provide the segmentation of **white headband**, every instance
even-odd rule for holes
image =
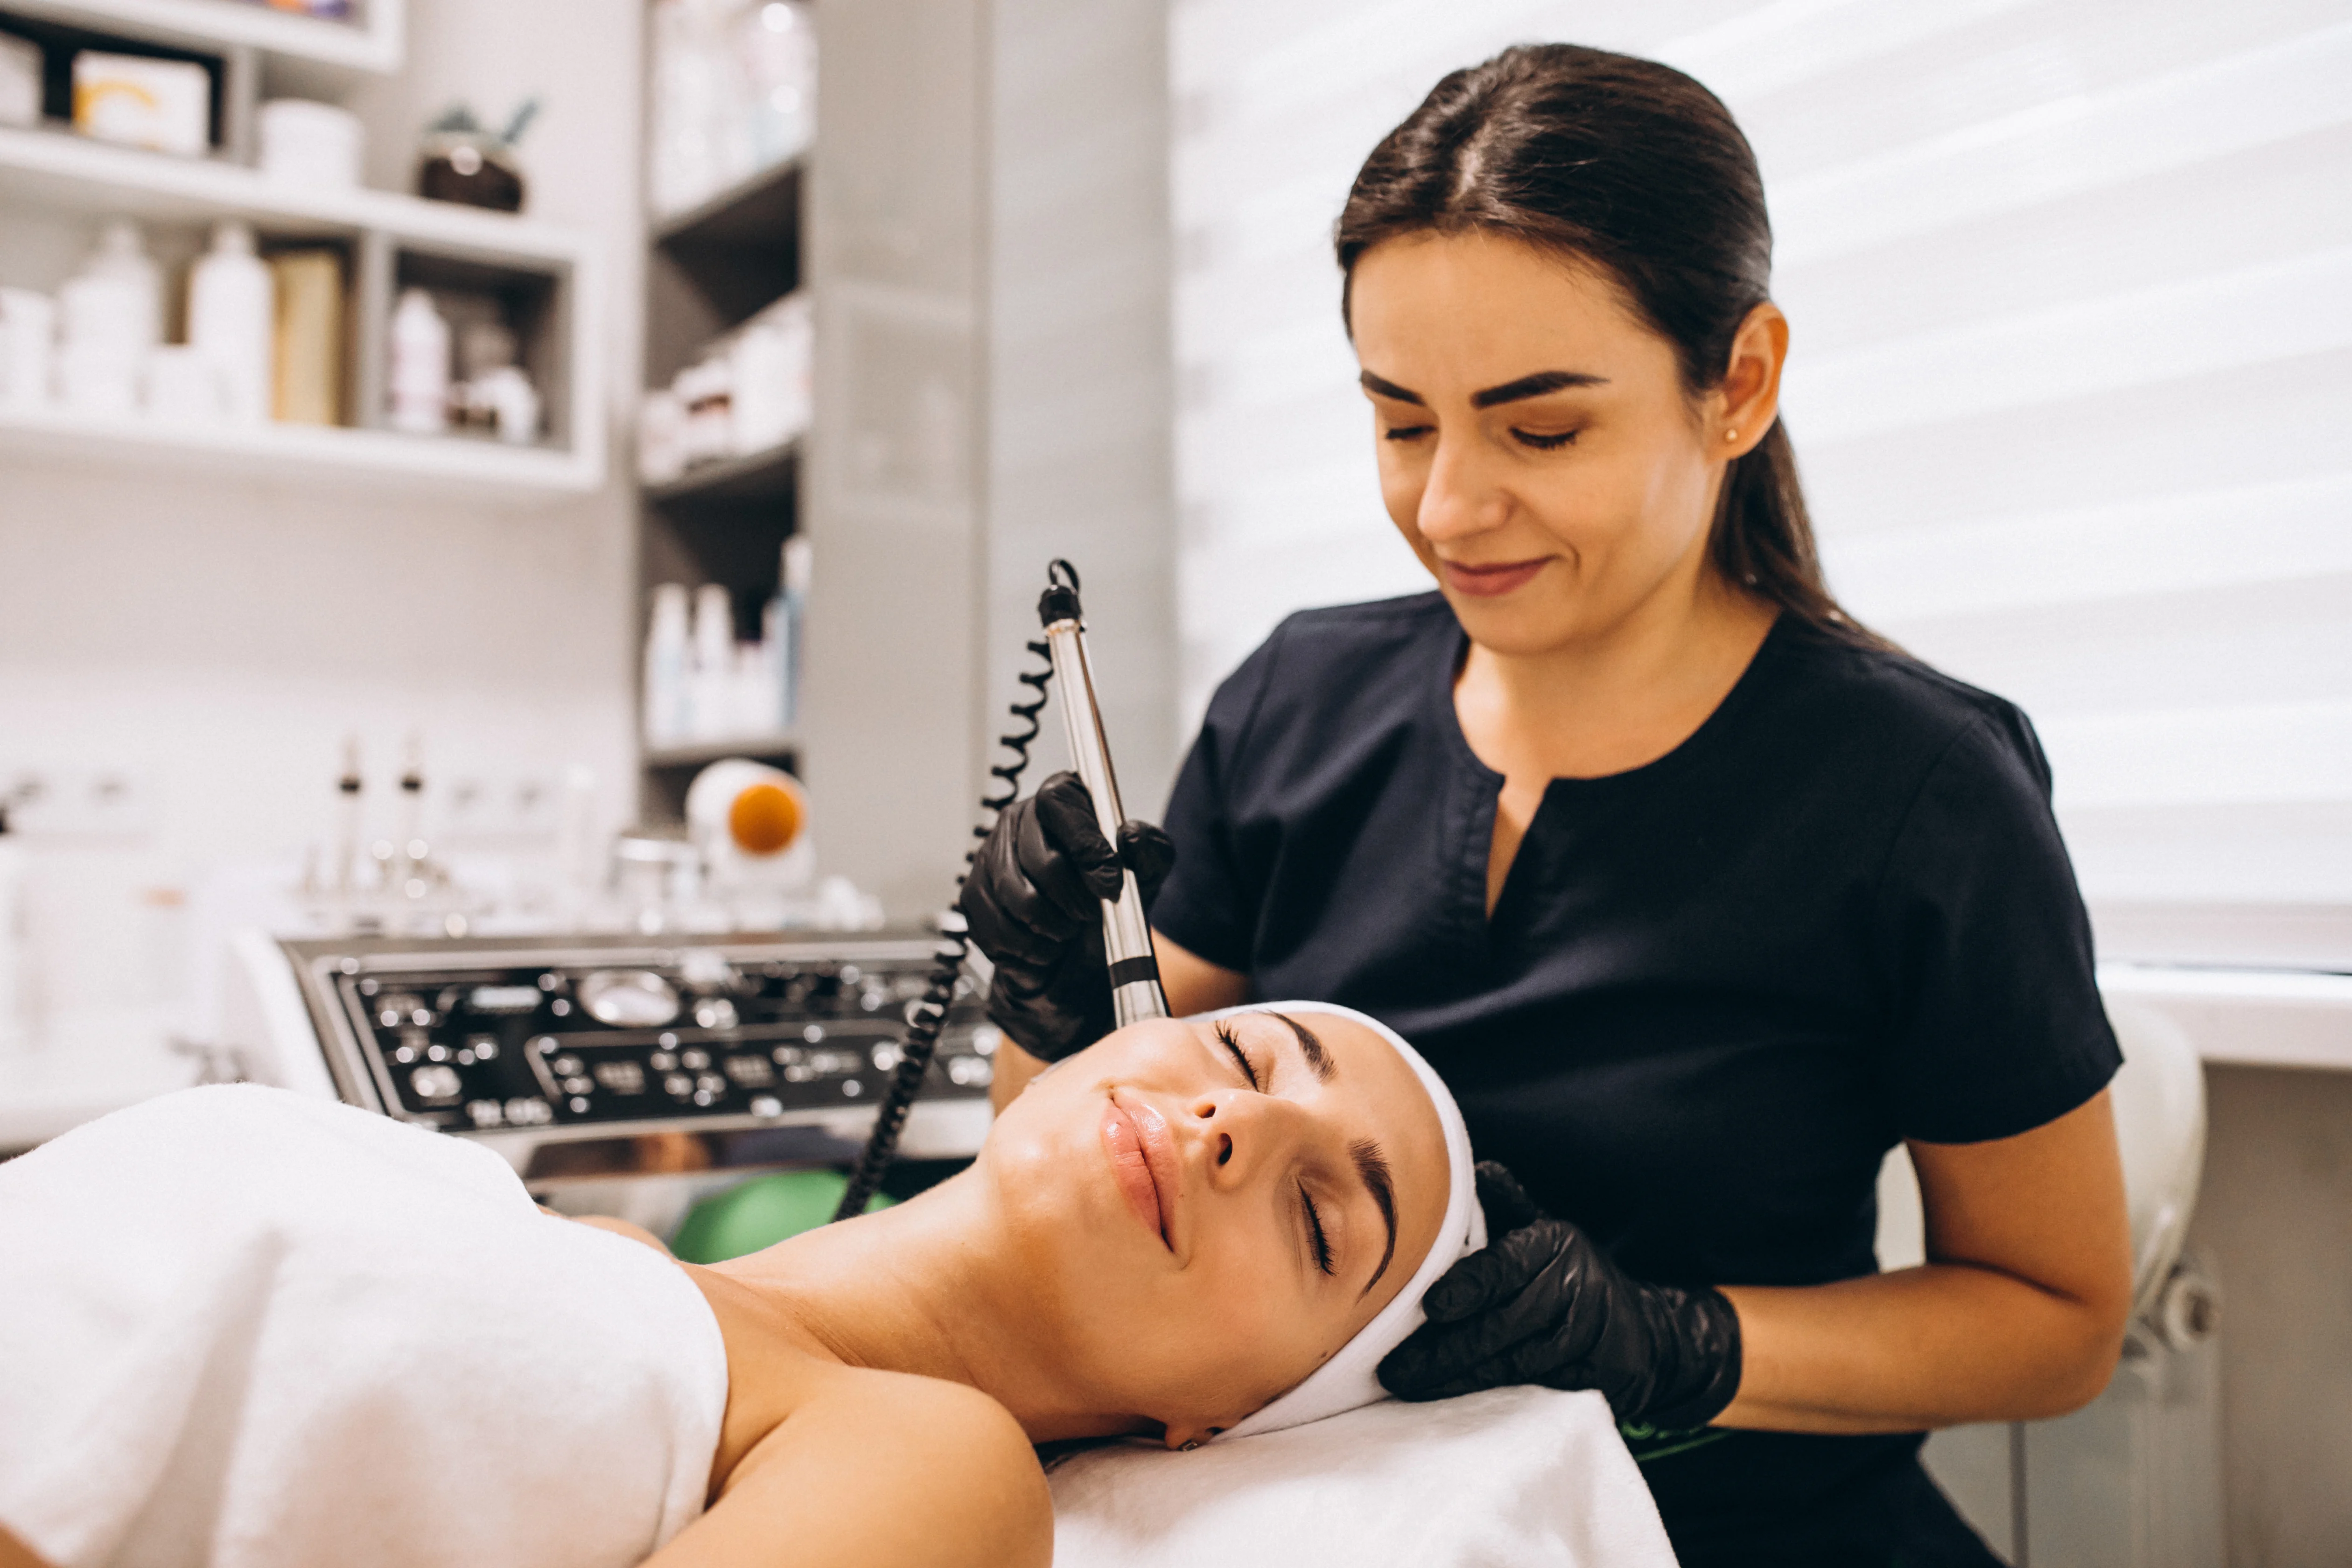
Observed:
[[[1450,1179],[1448,1201],[1440,1231],[1419,1268],[1399,1294],[1343,1347],[1300,1383],[1214,1439],[1222,1440],[1267,1433],[1310,1423],[1388,1398],[1375,1373],[1381,1361],[1425,1321],[1421,1303],[1427,1289],[1454,1262],[1486,1245],[1484,1215],[1475,1197],[1473,1163],[1466,1127],[1452,1093],[1421,1055],[1389,1026],[1353,1009],[1326,1003],[1293,1001],[1253,1004],[1203,1015],[1211,1021],[1249,1013],[1315,1014],[1349,1019],[1376,1033],[1414,1070],[1433,1102],[1444,1133]]]

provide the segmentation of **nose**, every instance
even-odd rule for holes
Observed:
[[[1422,537],[1433,544],[1458,541],[1500,526],[1509,516],[1510,500],[1486,460],[1477,442],[1462,439],[1448,440],[1441,431],[1437,437],[1416,511],[1415,525]]]
[[[1298,1136],[1299,1109],[1285,1100],[1242,1089],[1223,1089],[1200,1094],[1189,1104],[1185,1125],[1188,1161],[1195,1164],[1204,1184],[1213,1188],[1228,1190],[1246,1184],[1257,1166],[1275,1158]]]

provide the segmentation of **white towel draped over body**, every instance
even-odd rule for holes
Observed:
[[[189,1089],[106,1117],[0,1167],[0,1522],[58,1568],[106,1563],[267,1568],[322,1564],[598,1568],[636,1563],[700,1513],[728,1394],[724,1343],[700,1291],[676,1265],[623,1237],[541,1215],[505,1163],[483,1148],[357,1110],[256,1086]]]
[[[1332,1563],[1350,1568],[1674,1568],[1675,1558],[1648,1489],[1601,1395],[1521,1385],[1426,1404],[1379,1403],[1305,1426],[1175,1453],[1129,1443],[1086,1451],[1059,1461],[1049,1475],[1055,1510],[1055,1568],[1287,1568]]]

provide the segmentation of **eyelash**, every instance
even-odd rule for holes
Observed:
[[[1335,1272],[1332,1255],[1313,1201],[1303,1184],[1298,1189],[1301,1203],[1308,1226],[1312,1247],[1318,1269],[1328,1277]]]
[[[1572,431],[1546,435],[1513,429],[1511,433],[1514,438],[1525,447],[1538,450],[1549,451],[1570,446],[1575,440],[1579,432]],[[1431,426],[1393,426],[1383,431],[1384,439],[1394,442],[1404,442],[1413,440],[1428,434]]]
[[[1225,1023],[1220,1022],[1213,1026],[1215,1037],[1234,1058],[1253,1089],[1263,1091],[1263,1087],[1255,1068],[1240,1046],[1234,1031]]]
[[[1299,1199],[1307,1227],[1312,1252],[1318,1270],[1328,1276],[1335,1274],[1334,1258],[1314,1202],[1303,1184],[1298,1188]],[[1237,1037],[1228,1025],[1219,1022],[1212,1026],[1214,1036],[1231,1056],[1253,1089],[1264,1092],[1257,1071],[1239,1044]]]

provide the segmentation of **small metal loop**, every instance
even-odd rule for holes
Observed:
[[[1201,1447],[1200,1439],[1191,1439],[1181,1445],[1180,1451],[1184,1452],[1192,1452]]]

